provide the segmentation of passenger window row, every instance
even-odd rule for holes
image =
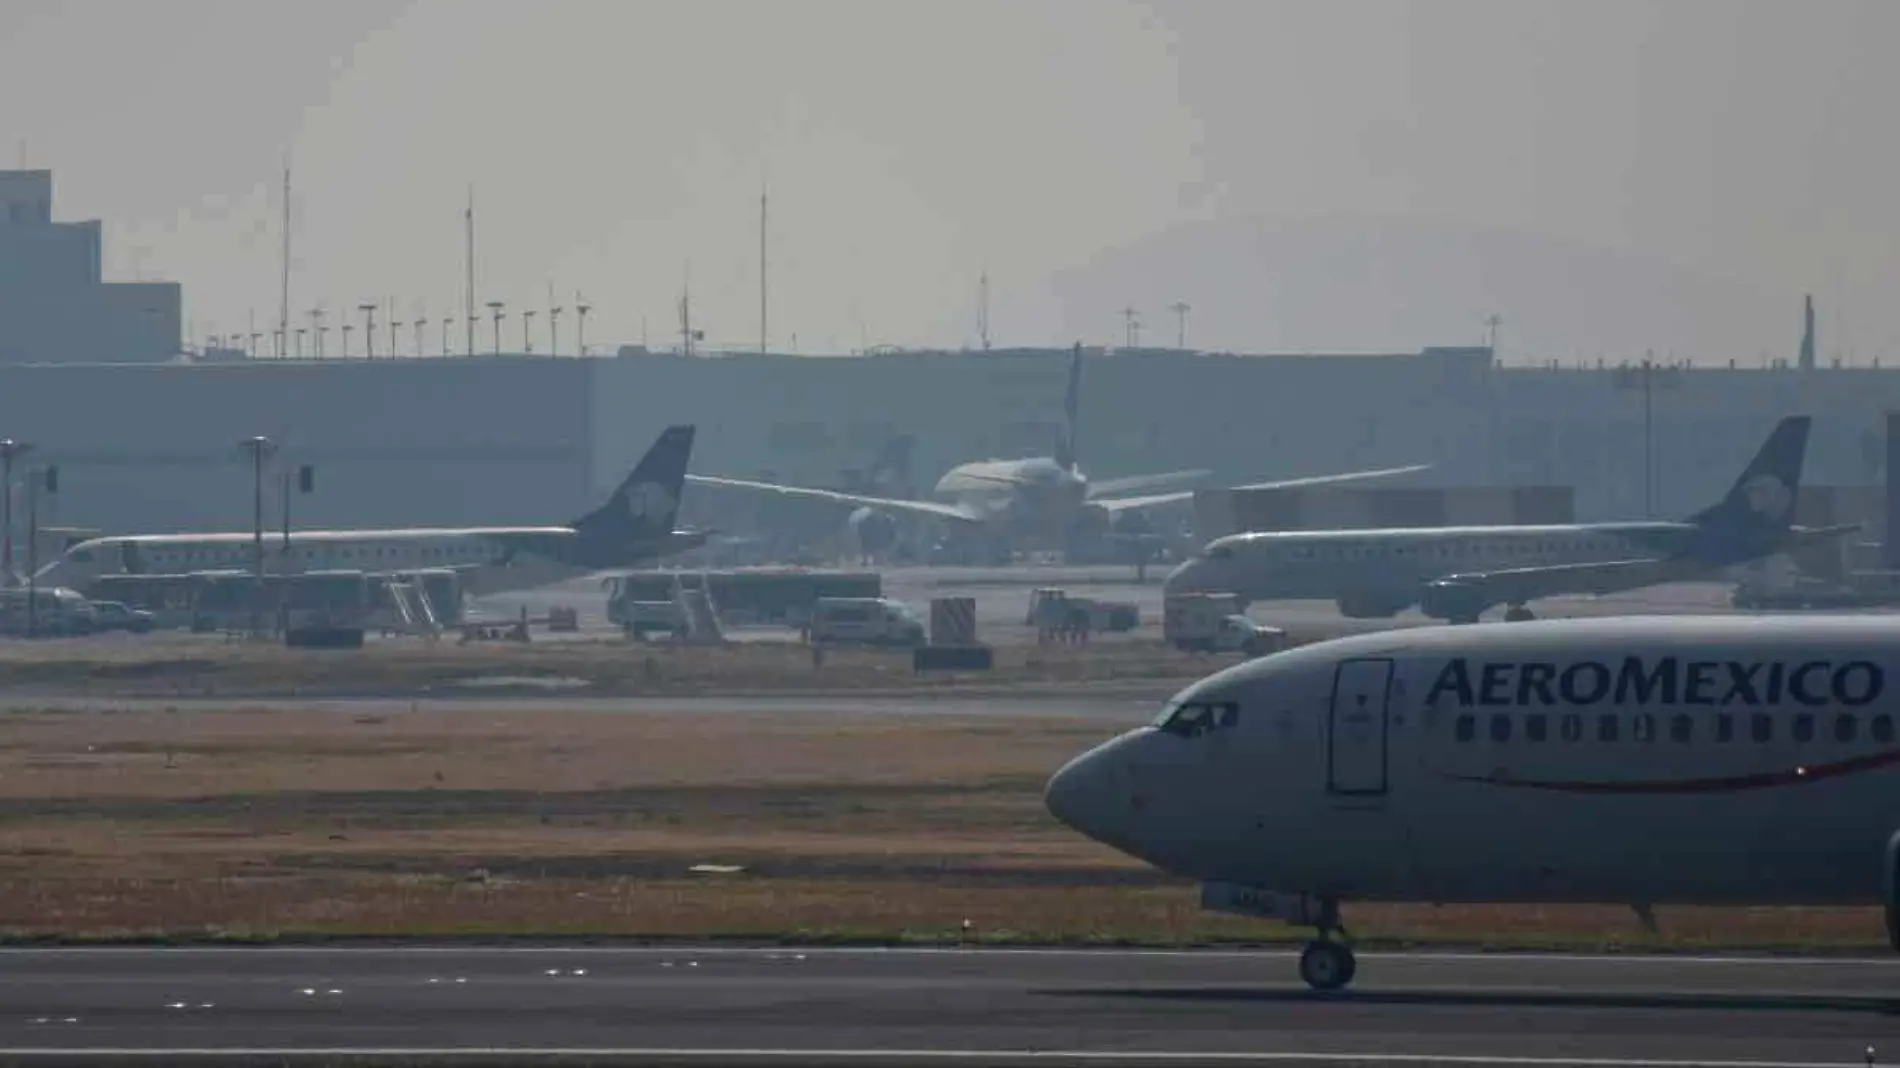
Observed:
[[[1681,713],[1670,716],[1641,713],[1630,715],[1616,713],[1498,714],[1487,716],[1482,741],[1494,744],[1592,741],[1605,744],[1622,742],[1651,743],[1661,740],[1684,745],[1701,738],[1719,743],[1736,743],[1745,732],[1747,740],[1756,744],[1769,744],[1782,735],[1797,743],[1814,742],[1822,721],[1810,712],[1784,716],[1756,712],[1743,717],[1728,713],[1699,716]],[[1895,725],[1891,714],[1879,713],[1864,717],[1850,713],[1838,713],[1826,724],[1831,741],[1850,744],[1864,738],[1882,744],[1894,741]],[[1479,718],[1467,712],[1454,718],[1453,735],[1457,743],[1480,742]]]

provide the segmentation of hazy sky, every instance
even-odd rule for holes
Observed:
[[[976,278],[987,267],[998,343],[1115,342],[1120,322],[1057,300],[1050,279],[1174,226],[1218,220],[1397,214],[1578,242],[1779,292],[1819,292],[1856,349],[1900,351],[1899,166],[1890,107],[1900,96],[1900,5],[1891,1],[1345,0],[1140,3],[1129,0],[385,0],[12,0],[0,9],[0,126],[30,166],[55,168],[59,215],[106,219],[109,274],[179,279],[198,335],[276,316],[280,170],[288,153],[296,175],[292,306],[342,308],[393,296],[405,320],[461,311],[462,202],[472,181],[477,209],[479,298],[545,306],[550,284],[564,304],[579,290],[595,305],[589,340],[668,342],[689,261],[697,318],[713,341],[752,344],[758,335],[757,191],[770,183],[773,342],[810,351],[880,343],[961,344],[974,338]],[[1180,292],[1163,276],[1125,297],[1159,320]],[[1342,308],[1328,348],[1376,347]],[[1256,348],[1245,335],[1197,338],[1207,344]]]

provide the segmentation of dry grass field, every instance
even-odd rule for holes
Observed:
[[[743,694],[834,692],[1001,691],[1029,685],[1107,684],[1158,679],[1186,682],[1238,661],[1238,657],[1181,654],[1155,641],[1121,641],[1081,647],[1020,644],[997,646],[992,671],[914,675],[908,653],[862,649],[831,650],[817,666],[808,647],[790,642],[744,642],[709,648],[649,646],[618,639],[517,642],[403,639],[371,642],[361,650],[316,651],[204,636],[162,635],[123,641],[82,639],[0,644],[0,683],[8,692],[110,697],[432,695],[509,690],[619,695]]]
[[[85,712],[0,711],[0,934],[23,938],[259,938],[341,935],[505,935],[919,941],[953,939],[966,919],[980,940],[1180,941],[1297,939],[1302,931],[1198,912],[1194,891],[1059,828],[1042,810],[1040,792],[1050,770],[1110,730],[1069,719],[609,713],[568,708],[555,699],[490,708],[329,712],[287,703],[214,711],[115,710],[108,700]],[[1884,929],[1873,910],[1662,910],[1662,937],[1645,936],[1625,908],[1356,908],[1348,914],[1362,939],[1558,946],[1876,946]]]

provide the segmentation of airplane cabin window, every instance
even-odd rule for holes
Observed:
[[[1547,740],[1547,717],[1543,714],[1531,714],[1526,717],[1525,728],[1526,739],[1531,742],[1540,743]]]
[[[1734,718],[1731,714],[1723,713],[1715,716],[1716,740],[1721,743],[1728,743],[1734,740]]]
[[[1792,732],[1794,740],[1798,743],[1805,743],[1813,740],[1815,729],[1814,715],[1807,713],[1800,713],[1793,718]]]
[[[1672,717],[1670,723],[1670,736],[1672,743],[1685,744],[1690,742],[1692,737],[1693,723],[1692,717],[1686,714],[1679,714]]]
[[[1512,718],[1507,715],[1500,714],[1491,716],[1490,727],[1490,737],[1493,742],[1500,743],[1505,743],[1510,741],[1512,733]]]
[[[1561,734],[1562,740],[1568,743],[1580,742],[1583,736],[1583,719],[1581,715],[1572,713],[1564,715],[1561,722]]]
[[[1891,716],[1885,713],[1874,715],[1870,722],[1870,734],[1874,741],[1882,743],[1888,743],[1892,741],[1894,736],[1893,723]]]
[[[1758,713],[1752,716],[1751,727],[1751,735],[1754,742],[1759,743],[1767,743],[1772,740],[1773,732],[1773,717],[1765,713]]]
[[[1646,713],[1635,715],[1633,727],[1633,737],[1635,741],[1646,743],[1653,742],[1656,738],[1656,719],[1654,715]]]
[[[1475,731],[1475,717],[1468,713],[1459,715],[1455,721],[1455,737],[1458,742],[1468,742],[1474,739]]]
[[[1857,732],[1858,721],[1852,714],[1841,714],[1836,717],[1834,727],[1834,737],[1837,742],[1847,743],[1855,741]]]
[[[1614,714],[1603,714],[1598,717],[1598,725],[1597,738],[1599,742],[1612,743],[1618,741],[1618,717]]]

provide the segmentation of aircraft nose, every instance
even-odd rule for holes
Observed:
[[[1113,826],[1116,816],[1111,758],[1102,746],[1073,758],[1050,778],[1045,791],[1045,806],[1056,819],[1075,830],[1098,841],[1107,841],[1116,837]]]

